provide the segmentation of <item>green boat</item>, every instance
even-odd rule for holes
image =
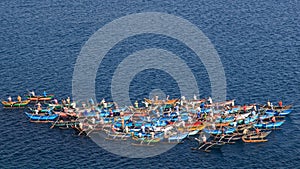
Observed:
[[[12,102],[2,101],[2,104],[5,105],[3,106],[7,108],[10,107],[23,107],[27,106],[30,102],[30,100],[24,100],[26,101],[16,102]]]

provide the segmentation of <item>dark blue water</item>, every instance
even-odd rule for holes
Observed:
[[[92,34],[106,24],[122,16],[139,12],[162,12],[176,15],[188,20],[199,27],[212,42],[221,58],[226,74],[228,99],[237,99],[237,103],[263,103],[269,99],[275,102],[283,98],[284,104],[294,104],[294,110],[280,130],[270,133],[269,142],[261,144],[247,144],[225,145],[222,149],[208,154],[190,150],[196,143],[192,141],[187,141],[165,153],[158,156],[146,159],[130,159],[112,154],[99,147],[89,138],[75,136],[73,131],[69,130],[49,129],[49,125],[45,124],[40,125],[29,123],[21,110],[7,110],[1,109],[0,132],[0,168],[203,168],[237,168],[241,167],[258,168],[296,168],[300,165],[299,152],[300,120],[299,116],[300,106],[300,5],[298,1],[263,1],[259,2],[225,1],[221,0],[213,1],[164,1],[116,1],[100,2],[88,1],[84,2],[72,1],[15,1],[1,0],[0,5],[0,59],[0,98],[5,99],[10,95],[15,97],[19,94],[25,94],[27,90],[34,90],[38,93],[46,90],[50,93],[55,93],[58,99],[72,95],[72,75],[76,59],[82,47]],[[96,82],[97,99],[104,97],[110,99],[110,90],[111,76],[122,59],[136,51],[149,48],[161,48],[171,51],[185,60],[197,79],[202,97],[208,97],[211,93],[208,76],[205,67],[192,51],[176,40],[161,35],[145,34],[126,39],[117,44],[106,56],[99,68],[107,68],[107,72],[98,72]],[[175,81],[166,73],[156,70],[147,70],[138,74],[131,84],[130,95],[132,100],[141,99],[148,96],[150,90],[159,88],[172,97],[179,97],[178,88]]]

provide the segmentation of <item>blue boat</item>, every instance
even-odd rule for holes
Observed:
[[[128,127],[133,127],[133,123],[131,122],[126,122],[124,125]],[[113,125],[118,128],[122,127],[122,123],[120,122],[118,122]]]
[[[223,134],[222,130],[216,130],[206,129],[206,128],[202,130],[207,133],[212,134],[218,135],[219,134]],[[224,134],[231,134],[235,132],[235,128],[226,128],[225,127]]]
[[[232,114],[232,113],[236,113],[241,109],[239,108],[233,108],[230,110],[227,111]]]
[[[59,115],[58,114],[46,115],[40,115],[32,114],[25,112],[25,113],[27,116],[31,121],[42,122],[55,121],[58,117]]]
[[[274,123],[273,122],[265,123],[256,124],[252,125],[256,128],[260,128],[267,129],[277,128],[281,126],[285,121],[284,119],[283,121],[279,121]]]
[[[287,110],[280,111],[274,110],[267,110],[266,113],[269,114],[276,116],[285,116],[289,115],[292,111],[291,109],[287,109]]]
[[[259,115],[255,115],[255,116],[245,118],[244,123],[244,124],[248,124],[257,120],[258,116]]]
[[[269,119],[274,116],[274,114],[272,113],[266,113],[266,114],[259,117],[260,121],[261,120]]]
[[[234,117],[230,116],[231,117],[227,117],[224,119],[220,118],[216,119],[216,121],[214,122],[218,123],[222,123],[233,122],[234,121]]]
[[[180,142],[188,136],[188,133],[179,133],[181,134],[176,134],[172,136],[169,137],[168,140],[169,143],[174,142],[180,143]]]
[[[163,127],[169,124],[168,123],[167,121],[163,121],[159,120],[160,121],[157,121],[153,124],[157,127]]]

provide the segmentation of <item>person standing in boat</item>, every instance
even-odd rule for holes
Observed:
[[[271,106],[271,104],[269,100],[268,99],[267,106],[269,109]]]
[[[66,101],[68,105],[69,107],[71,102],[70,97],[67,97]]]
[[[58,104],[58,100],[56,98],[53,100],[55,102],[53,103],[57,105]]]
[[[17,98],[18,102],[21,102],[22,100],[21,96],[18,96]]]
[[[47,97],[47,93],[44,89],[43,96],[46,97]]]
[[[144,123],[141,127],[141,132],[144,133],[145,133],[145,128]]]
[[[271,110],[273,110],[274,106],[273,107],[273,103],[271,103],[270,108],[271,106]]]
[[[147,108],[149,107],[149,103],[146,101],[142,102],[144,103],[146,109]]]
[[[213,103],[212,98],[210,96],[208,99],[208,103],[211,104]]]
[[[255,128],[255,131],[257,135],[261,135],[261,133],[259,129],[257,128]]]
[[[37,109],[39,113],[42,109],[41,106],[41,103],[39,101],[37,104]]]
[[[258,105],[260,104],[256,104],[256,112],[259,113],[260,106]]]
[[[243,110],[245,114],[247,110],[247,108],[246,103],[245,105],[244,103]]]
[[[248,133],[248,129],[246,127],[243,131],[243,135],[247,135]]]
[[[10,95],[8,98],[8,102],[12,102],[12,99]]]
[[[138,109],[138,101],[136,100],[134,104],[136,109],[137,107]]]
[[[272,123],[276,123],[276,117],[274,115],[271,119]]]
[[[283,107],[283,102],[281,100],[278,102],[279,108],[281,108]]]
[[[36,92],[32,91],[28,93],[30,94],[30,95],[34,97],[35,97],[35,93]]]
[[[115,116],[113,114],[113,113],[112,109],[109,109],[110,118],[111,117]]]
[[[48,107],[47,112],[48,115],[52,115],[52,111],[51,111],[50,107]]]
[[[207,139],[204,133],[201,138],[203,143],[205,144],[207,141]]]

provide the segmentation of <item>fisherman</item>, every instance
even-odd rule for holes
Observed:
[[[207,142],[207,139],[204,133],[201,138],[202,138],[202,142],[205,143]]]
[[[150,132],[151,136],[151,139],[154,139],[155,137],[155,133],[154,132]]]
[[[138,109],[138,101],[136,100],[134,104],[136,109],[137,107]]]
[[[76,102],[74,100],[71,105],[73,109],[76,109]]]
[[[149,104],[146,100],[145,102],[143,102],[145,106],[145,108],[148,108]]]
[[[211,104],[213,103],[212,98],[210,96],[208,99],[208,103]]]
[[[29,92],[29,94],[30,94],[34,97],[35,96],[35,92],[33,91]]]
[[[246,127],[243,131],[243,135],[246,135],[248,133],[248,129]]]
[[[85,102],[82,102],[82,107],[85,108],[86,108],[86,106]]]
[[[18,96],[17,98],[18,102],[21,102],[22,100],[21,96]]]
[[[47,94],[45,90],[44,89],[43,96],[46,97],[47,97]]]
[[[62,99],[62,104],[65,105],[66,105],[66,103],[65,99]]]
[[[193,99],[196,100],[197,100],[197,97],[195,93]]]
[[[8,98],[8,102],[12,102],[12,99],[10,95]]]
[[[274,106],[273,107],[273,103],[271,103],[270,108],[271,106],[271,110],[273,110]]]
[[[112,109],[109,109],[109,113],[110,117],[113,117],[113,113]]]
[[[199,110],[197,113],[197,119],[200,119],[201,117],[201,112]]]
[[[71,103],[70,97],[67,97],[66,101],[69,106],[70,106],[70,101]]]
[[[272,122],[275,123],[276,123],[276,119],[274,115],[271,119]]]
[[[167,95],[166,100],[167,102],[169,99],[169,95]]]
[[[151,120],[150,116],[145,117],[147,118],[147,122],[151,122]]]
[[[255,128],[255,131],[257,135],[260,135],[261,134],[259,129],[257,128]]]
[[[180,105],[176,104],[175,108],[178,113],[179,111],[179,106]]]
[[[104,101],[103,104],[103,108],[106,109],[108,105],[107,106],[107,102]]]
[[[145,128],[144,123],[141,127],[141,132],[144,133],[145,133]]]
[[[140,138],[142,137],[142,133],[140,131],[138,134],[139,139]]]
[[[267,105],[269,109],[271,106],[271,104],[269,100],[268,99]]]
[[[48,115],[52,115],[52,110],[51,112],[50,106],[47,110]]]
[[[282,108],[283,106],[283,102],[280,100],[278,103],[279,107]]]
[[[258,113],[260,108],[259,104],[256,104],[256,112]]]
[[[205,122],[207,117],[207,112],[204,112],[203,119]]]
[[[37,104],[37,109],[39,113],[42,109],[41,106],[41,103],[39,101]]]
[[[160,113],[159,110],[156,110],[156,115],[158,119],[160,117]]]
[[[100,103],[101,104],[103,104],[105,101],[105,99],[103,98]]]
[[[254,109],[252,112],[252,113],[253,118],[256,114],[256,111]]]
[[[58,100],[56,98],[53,100],[56,105],[58,104]]]
[[[200,108],[203,109],[204,109],[205,105],[205,103],[203,101],[200,105]]]
[[[91,99],[89,99],[89,103],[92,105],[94,105],[94,101],[91,97]]]
[[[247,111],[247,107],[246,104],[244,104],[243,109],[244,113],[245,112]]]

